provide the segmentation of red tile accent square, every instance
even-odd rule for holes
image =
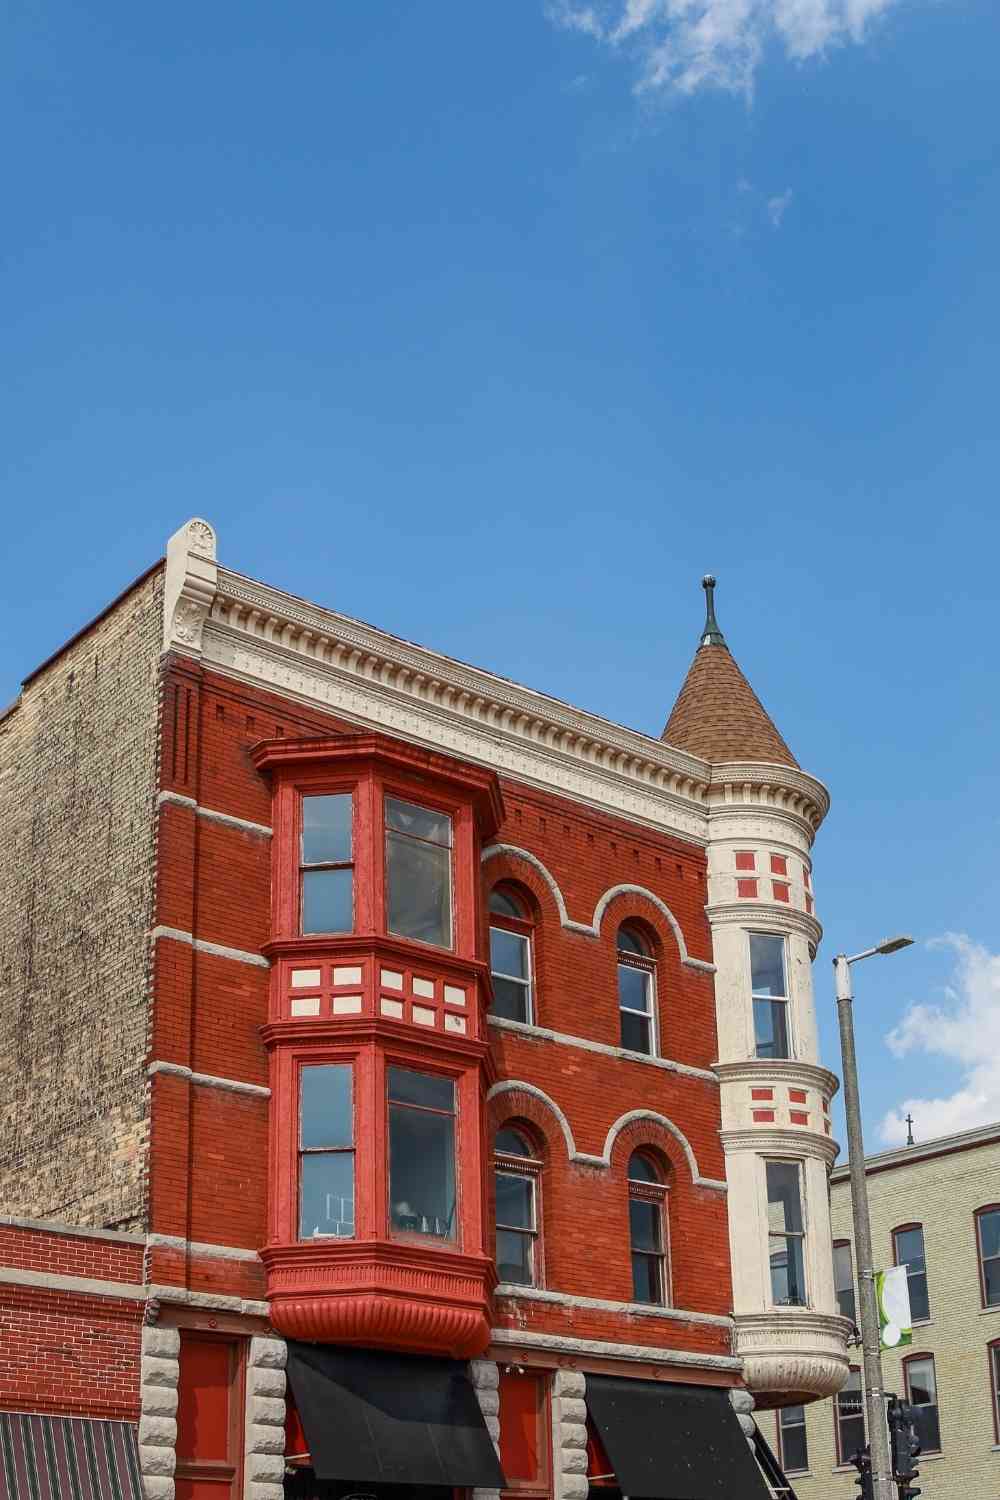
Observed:
[[[792,1124],[801,1125],[809,1125],[809,1116],[808,1112],[794,1110],[790,1112],[790,1119]]]
[[[812,913],[814,904],[812,895],[806,891],[805,898],[805,902],[807,913]]]
[[[755,879],[748,879],[744,878],[737,881],[737,896],[743,898],[756,898],[758,894],[758,881]]]
[[[773,1089],[761,1087],[751,1088],[751,1096],[752,1100],[773,1100]]]
[[[807,1091],[796,1089],[789,1089],[789,1099],[792,1103],[807,1104]]]
[[[753,1119],[754,1123],[772,1123],[775,1119],[775,1110],[758,1109],[753,1111]]]
[[[787,876],[788,872],[788,864],[786,856],[772,853],[770,856],[770,869],[772,874],[783,876]]]
[[[736,851],[735,856],[735,868],[739,871],[753,871],[756,869],[755,858],[755,853],[752,851]]]
[[[787,883],[776,880],[772,882],[772,891],[774,900],[788,903],[790,900],[790,887]]]

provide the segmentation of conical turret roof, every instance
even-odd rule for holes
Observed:
[[[715,579],[709,575],[703,581],[707,602],[706,623],[698,649],[661,737],[666,743],[712,762],[749,761],[775,763],[798,768],[798,763],[731,654],[716,621],[713,598]]]

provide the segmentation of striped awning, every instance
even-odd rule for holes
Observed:
[[[0,1412],[0,1500],[143,1500],[136,1426],[125,1422]]]

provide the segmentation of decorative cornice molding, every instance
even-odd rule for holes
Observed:
[[[270,967],[269,960],[260,954],[237,949],[196,938],[188,931],[163,925],[158,925],[149,932],[152,941],[163,939],[180,942],[192,946],[196,951],[266,969]]]
[[[255,834],[270,839],[273,835],[272,827],[201,805],[194,799],[170,790],[163,790],[158,793],[157,806],[173,805],[192,810],[201,818],[230,826],[241,831]]]
[[[569,917],[564,897],[558,882],[541,860],[532,852],[510,844],[493,844],[483,850],[480,861],[484,864],[501,855],[523,860],[543,879],[553,896],[562,926],[566,929],[589,937],[598,938],[604,915],[611,902],[621,895],[635,895],[650,902],[666,920],[672,931],[679,950],[682,964],[709,973],[715,973],[715,963],[689,956],[681,927],[671,910],[661,898],[646,887],[634,884],[617,884],[607,889],[597,901],[590,923],[576,921]]]
[[[147,1075],[151,1077],[162,1074],[179,1078],[193,1085],[215,1088],[225,1091],[245,1094],[264,1099],[269,1099],[271,1095],[270,1087],[196,1072],[184,1065],[167,1061],[152,1061],[147,1068]]]
[[[807,1128],[768,1125],[742,1129],[720,1130],[720,1136],[726,1153],[741,1151],[752,1151],[758,1154],[772,1153],[802,1158],[809,1157],[823,1159],[831,1166],[839,1152],[839,1144],[829,1136],[819,1134]]]
[[[168,541],[164,585],[163,650],[176,649],[195,657],[201,652],[204,626],[217,594],[219,572],[216,560],[216,534],[208,522],[194,517],[178,530]]]
[[[711,815],[737,811],[749,804],[780,813],[785,813],[807,822],[815,832],[829,810],[831,796],[823,783],[800,769],[783,765],[754,762],[714,763],[711,768],[709,799]]]
[[[486,1096],[488,1102],[509,1093],[518,1092],[526,1094],[542,1103],[553,1115],[558,1123],[566,1143],[569,1160],[575,1163],[605,1170],[610,1168],[616,1137],[629,1125],[643,1119],[657,1124],[675,1138],[683,1150],[694,1185],[716,1191],[728,1192],[727,1182],[702,1176],[693,1150],[684,1133],[667,1117],[651,1110],[639,1109],[626,1112],[614,1122],[607,1133],[603,1153],[599,1155],[580,1152],[577,1148],[571,1125],[565,1114],[555,1101],[539,1087],[521,1080],[507,1079],[493,1085]]]
[[[495,1328],[491,1332],[491,1343],[496,1346],[525,1348],[575,1356],[693,1367],[739,1373],[743,1363],[735,1357],[670,1349],[659,1346],[637,1345],[576,1338],[559,1335]]]
[[[723,1083],[774,1084],[788,1083],[797,1087],[812,1088],[827,1097],[832,1097],[839,1090],[839,1080],[831,1071],[820,1065],[792,1059],[745,1059],[737,1061],[714,1064],[714,1071]]]
[[[733,1317],[641,1303],[613,1301],[565,1293],[549,1289],[502,1283],[496,1287],[494,1295],[499,1298],[550,1304],[686,1323],[719,1326],[732,1330],[734,1323]]]
[[[667,1058],[650,1056],[577,1036],[489,1014],[488,1021],[491,1026],[536,1040],[549,1041],[630,1062],[637,1062],[643,1065],[717,1084],[718,1080],[714,1071],[679,1063]]]
[[[770,929],[783,932],[794,931],[806,937],[813,958],[822,938],[823,930],[819,922],[812,916],[790,905],[767,903],[750,900],[743,900],[736,902],[711,903],[704,908],[711,925],[734,924],[747,927]]]

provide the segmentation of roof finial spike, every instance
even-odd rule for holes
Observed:
[[[710,574],[703,577],[702,584],[706,594],[706,622],[699,645],[717,645],[725,647],[726,643],[715,616],[714,603],[714,591],[716,584],[716,578]]]

